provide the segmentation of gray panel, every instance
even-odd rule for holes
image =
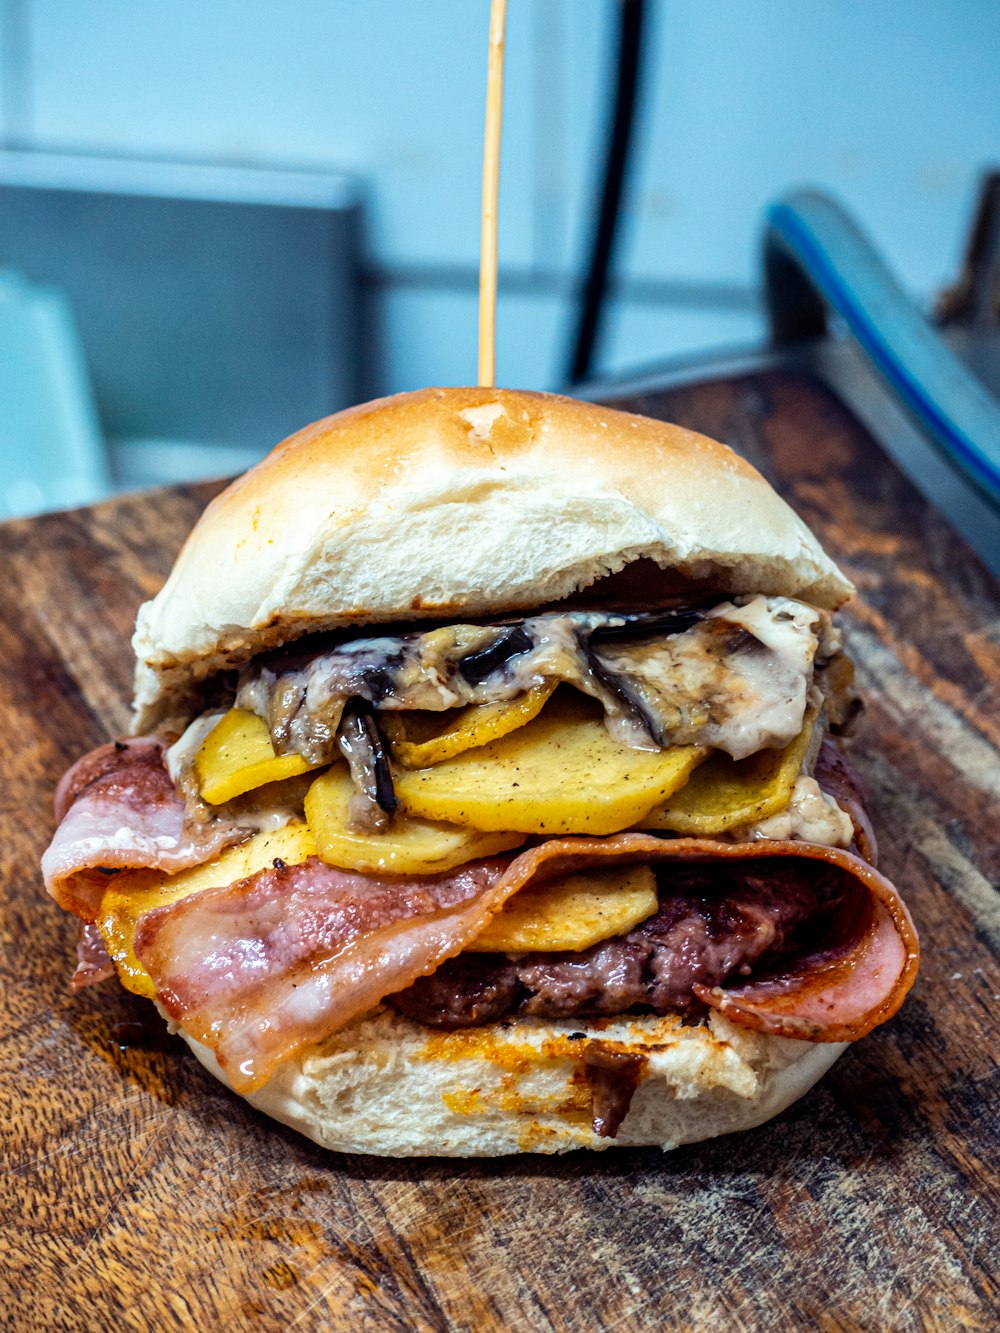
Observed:
[[[110,437],[193,440],[265,448],[301,424],[356,400],[359,385],[358,284],[360,209],[357,193],[339,177],[98,161],[89,175],[114,194],[87,187],[87,159],[50,159],[47,184],[24,182],[26,164],[46,166],[45,155],[1,154],[0,159],[0,263],[62,288],[69,296],[81,334],[105,433]]]

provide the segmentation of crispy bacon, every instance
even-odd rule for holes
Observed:
[[[462,949],[484,926],[518,884],[505,876],[505,860],[475,861],[439,877],[378,879],[333,868],[313,858],[292,867],[279,864],[237,883],[205,891],[146,913],[138,921],[134,950],[154,981],[160,1003],[190,1034],[212,1048],[235,1089],[246,1092],[260,1086],[280,1061],[338,1028]]]
[[[41,861],[46,887],[59,904],[88,923],[93,921],[111,870],[147,867],[171,874],[209,860],[224,847],[246,835],[229,820],[193,826],[186,823],[184,798],[178,793],[163,763],[166,743],[156,738],[145,737],[110,743],[84,756],[63,776],[55,796],[55,812],[60,824]]]

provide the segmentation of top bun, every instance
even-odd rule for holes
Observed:
[[[435,388],[382,399],[333,415],[292,435],[212,502],[188,538],[162,591],[140,609],[133,643],[137,658],[134,729],[184,721],[194,705],[198,681],[311,630],[403,620],[490,616],[564,600],[633,565],[630,595],[636,604],[687,584],[722,593],[758,592],[795,596],[832,609],[853,589],[802,522],[752,466],[723,445],[679,427],[555,395],[488,388]],[[612,578],[605,601],[614,603]]]

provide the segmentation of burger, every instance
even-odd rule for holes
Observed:
[[[861,707],[833,613],[853,590],[807,528],[752,467],[724,446],[685,429],[552,395],[463,387],[402,394],[345,411],[296,433],[207,506],[160,593],[138,611],[133,733],[82,758],[59,783],[56,833],[42,860],[47,890],[79,920],[77,988],[111,976],[151,1002],[212,1073],[258,1108],[331,1149],[389,1155],[489,1155],[654,1144],[664,1148],[758,1125],[804,1094],[846,1047],[896,1012],[917,972],[918,940],[901,896],[876,868],[875,838],[842,743]]]

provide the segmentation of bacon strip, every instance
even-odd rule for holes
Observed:
[[[204,891],[139,917],[134,950],[154,981],[159,1002],[190,1034],[212,1048],[235,1089],[245,1092],[261,1086],[279,1061],[336,1030],[395,990],[432,971],[476,936],[518,884],[505,876],[507,861],[481,860],[434,878],[378,879],[330,867],[314,858],[294,866],[279,865],[232,885]]]
[[[918,945],[911,919],[891,884],[870,865],[848,851],[801,842],[726,843],[709,839],[662,839],[627,832],[613,837],[550,840],[512,859],[475,862],[441,877],[380,880],[326,866],[315,859],[293,867],[277,866],[236,884],[214,888],[145,914],[137,924],[136,949],[167,1011],[213,1051],[239,1091],[259,1087],[280,1061],[320,1039],[460,953],[511,895],[531,883],[614,861],[658,864],[792,857],[823,862],[845,876],[846,891],[825,950],[782,967],[782,972],[730,987],[693,985],[696,996],[744,1027],[815,1042],[857,1039],[897,1011],[917,972]],[[170,874],[208,860],[245,833],[230,820],[187,826],[184,802],[163,766],[164,743],[153,737],[105,746],[82,759],[61,781],[55,807],[62,822],[42,861],[47,885],[54,897],[84,922],[76,986],[105,976],[108,964],[91,927],[109,876],[116,869],[148,867]],[[840,800],[861,806],[848,770],[839,771],[833,754],[822,765]]]
[[[171,874],[209,860],[224,847],[244,837],[246,831],[225,820],[197,827],[185,825],[185,806],[164,765],[165,742],[145,737],[110,743],[84,756],[63,777],[56,792],[55,811],[59,824],[41,862],[46,888],[59,904],[88,923],[95,919],[109,870],[149,867]]]

